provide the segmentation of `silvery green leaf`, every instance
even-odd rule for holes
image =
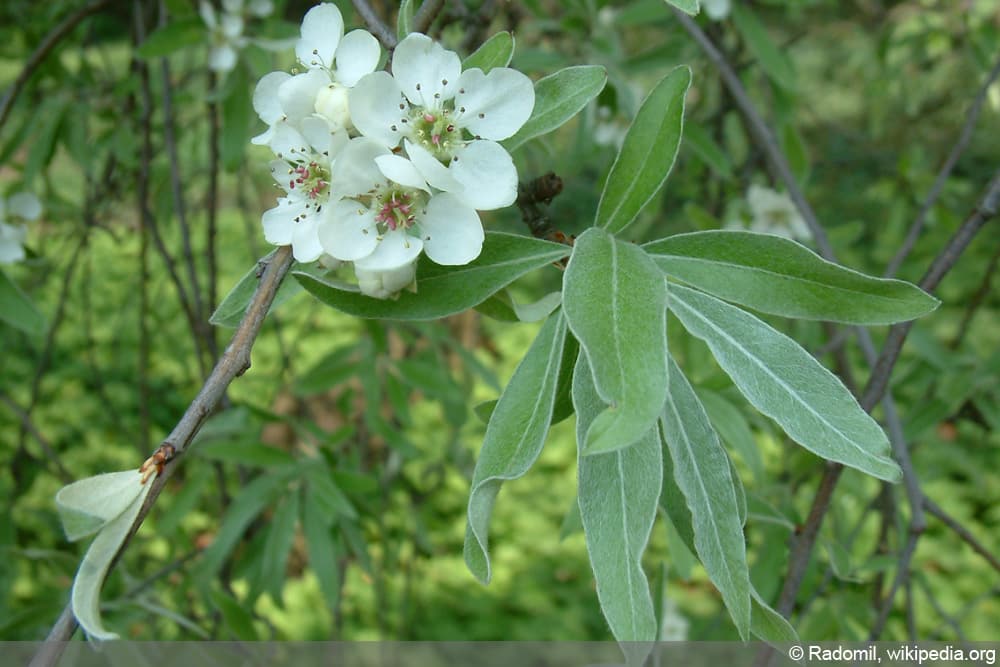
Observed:
[[[699,14],[699,0],[664,0],[669,4],[692,16]]]
[[[686,93],[691,83],[691,71],[685,65],[675,69],[662,79],[644,100],[625,137],[624,142],[607,178],[596,213],[595,226],[606,228],[610,233],[618,233],[630,224],[661,188],[673,166],[681,140]]]
[[[124,499],[129,499],[123,509],[103,526],[87,551],[75,577],[71,594],[71,607],[79,625],[90,638],[101,641],[117,639],[119,635],[104,628],[100,613],[100,591],[111,563],[129,532],[150,490],[155,475],[142,485],[140,472],[134,470],[111,474],[116,476],[113,481],[121,496],[108,504],[114,509],[119,509]],[[87,505],[87,511],[94,509],[93,505]],[[70,502],[77,500],[71,496]]]
[[[464,550],[466,563],[472,573],[484,584],[491,579],[491,567],[488,550],[488,536],[489,522],[494,502],[503,482],[521,477],[537,459],[549,430],[566,333],[566,324],[562,313],[556,313],[547,320],[502,394],[490,417],[483,445],[474,472],[468,507],[468,521]]]
[[[46,328],[45,318],[23,291],[4,272],[0,270],[0,320],[22,331],[31,336],[42,336]]]
[[[126,471],[103,474],[83,479],[63,487],[56,493],[55,502],[68,540],[76,541],[96,532],[127,510],[135,499],[148,485],[138,484],[142,476],[136,469]]]
[[[607,81],[607,72],[603,67],[590,65],[568,67],[543,78],[535,83],[535,104],[531,116],[514,136],[501,142],[508,151],[512,151],[529,140],[557,129],[577,114],[602,91]]]
[[[696,552],[713,582],[721,593],[742,638],[748,639],[751,613],[750,584],[738,497],[743,488],[736,490],[729,460],[697,396],[677,365],[671,360],[669,372],[669,389],[661,420],[664,440],[668,448],[675,480],[685,499],[691,514]]]
[[[760,639],[779,648],[791,643],[799,643],[800,640],[795,630],[785,618],[767,604],[755,589],[751,587],[752,603],[752,611],[750,632]]]
[[[577,416],[577,437],[580,453],[578,461],[579,486],[578,497],[581,517],[601,608],[616,640],[620,642],[630,664],[640,664],[651,649],[650,645],[636,642],[650,642],[657,637],[656,617],[647,578],[640,563],[657,513],[663,470],[661,446],[655,425],[633,446],[599,454],[584,455],[583,444],[592,422],[607,408],[597,391],[585,355],[578,357],[573,379],[573,401]]]
[[[510,32],[503,31],[495,34],[483,43],[480,47],[463,61],[463,70],[478,68],[487,73],[492,69],[498,67],[508,67],[514,52],[514,39]]]
[[[857,469],[884,480],[896,482],[902,477],[899,467],[889,456],[890,448],[887,437],[879,426],[861,407],[840,381],[794,341],[748,313],[708,295],[677,285],[671,285],[670,307],[688,331],[708,344],[718,362],[751,404],[778,423],[793,440],[822,457]]]
[[[661,412],[667,389],[667,354],[665,309],[667,298],[666,283],[656,266],[637,246],[616,239],[601,229],[591,228],[578,238],[564,276],[563,307],[569,326],[585,353],[601,398],[609,407],[595,419],[582,443],[584,453],[589,454],[627,447],[645,435],[655,424]]]
[[[709,390],[695,389],[710,419],[723,441],[739,454],[743,461],[748,467],[756,480],[761,480],[764,475],[764,466],[762,457],[747,420],[739,409],[728,400],[720,394]]]
[[[763,312],[793,318],[824,320],[863,325],[889,324],[913,319],[931,312],[939,305],[939,301],[912,284],[899,280],[874,278],[825,260],[800,244],[779,236],[734,230],[714,230],[677,235],[646,244],[643,248],[664,273],[712,295]]]

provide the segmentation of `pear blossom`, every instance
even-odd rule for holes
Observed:
[[[269,125],[269,129],[251,140],[253,144],[270,145],[276,128],[279,124],[289,124],[298,130],[305,119],[318,118],[325,120],[331,131],[353,130],[347,91],[365,75],[374,71],[381,57],[381,49],[376,38],[364,30],[355,30],[345,35],[343,18],[335,4],[325,3],[313,7],[304,17],[300,32],[301,36],[295,46],[296,56],[306,71],[294,75],[280,71],[268,73],[259,81],[253,96],[253,105],[260,118]]]
[[[708,18],[714,21],[720,21],[726,18],[729,14],[731,10],[731,0],[702,0],[702,6]]]
[[[280,125],[275,131],[272,144],[278,158],[271,163],[271,171],[277,183],[287,194],[279,199],[277,205],[263,214],[262,221],[266,241],[276,245],[292,245],[294,259],[303,262],[313,262],[324,254],[317,235],[319,220],[325,206],[331,203],[330,173],[334,158],[348,139],[346,132],[330,132],[325,122],[312,117],[304,120],[302,133],[287,124]]]
[[[10,224],[16,220],[33,221],[39,218],[42,212],[42,205],[36,196],[30,193],[23,192],[12,195],[9,199],[0,198],[0,264],[8,264],[23,260],[26,256],[24,247],[27,231],[22,225]]]
[[[800,240],[808,240],[812,237],[809,229],[797,208],[788,195],[765,187],[754,184],[749,187],[747,194],[747,200],[751,213],[750,230],[760,232],[773,234]]]
[[[463,72],[460,57],[423,34],[411,33],[396,46],[393,59],[393,73],[374,72],[363,77],[350,92],[349,101],[355,126],[364,135],[391,150],[403,145],[407,156],[424,180],[434,188],[452,194],[476,210],[492,210],[513,204],[517,193],[517,174],[511,157],[498,142],[514,135],[529,118],[534,107],[534,88],[528,76],[509,68],[494,68],[488,74],[475,67]]]
[[[484,239],[482,224],[475,210],[452,193],[438,191],[429,185],[413,162],[367,137],[359,137],[351,140],[339,155],[331,173],[332,195],[342,197],[323,212],[318,231],[319,242],[325,252],[339,260],[353,262],[363,291],[367,294],[383,298],[412,282],[412,276],[403,267],[412,267],[422,250],[434,262],[444,265],[464,265],[479,256]]]
[[[236,65],[239,50],[246,46],[248,40],[244,35],[245,19],[247,14],[259,17],[268,16],[273,10],[272,0],[251,0],[245,8],[243,0],[222,0],[222,12],[217,14],[214,6],[207,0],[201,0],[199,4],[199,12],[210,34],[210,43],[208,67],[214,71],[221,72],[231,71]]]

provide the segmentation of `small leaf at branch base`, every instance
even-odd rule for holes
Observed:
[[[591,454],[629,446],[647,433],[655,424],[661,412],[667,389],[667,354],[665,309],[667,300],[666,283],[653,262],[635,245],[620,241],[600,229],[592,228],[578,238],[564,277],[563,304],[569,326],[585,353],[601,398],[611,406],[595,419],[584,442],[584,453]]]
[[[584,455],[580,444],[579,469],[579,504],[581,517],[602,611],[630,664],[641,664],[652,646],[643,642],[655,641],[657,634],[655,614],[648,583],[641,561],[657,512],[663,472],[661,447],[655,426],[632,447],[595,455]],[[606,408],[598,393],[585,357],[581,355],[574,370],[573,399],[577,415],[577,440],[582,443],[594,419]]]
[[[697,15],[699,12],[699,0],[665,0],[668,4],[673,6],[687,14],[693,16]]]
[[[624,142],[607,178],[596,213],[595,226],[602,227],[615,234],[626,228],[661,188],[672,169],[681,141],[686,94],[691,82],[691,71],[685,65],[675,69],[660,81],[643,102],[625,137]]]
[[[491,568],[488,551],[488,527],[494,502],[503,482],[523,476],[540,454],[550,424],[566,334],[566,322],[559,311],[546,322],[500,398],[490,417],[483,445],[474,472],[468,507],[468,522],[464,548],[466,564],[472,573],[484,584],[491,579]]]
[[[840,381],[794,341],[748,313],[708,295],[677,285],[671,285],[670,307],[690,333],[706,342],[720,365],[752,405],[778,423],[793,440],[822,457],[857,469],[886,481],[898,482],[902,476],[899,467],[889,456],[890,448],[887,437],[879,426],[861,407]]]
[[[76,574],[71,594],[71,606],[77,621],[89,638],[100,641],[117,639],[119,635],[104,628],[100,612],[100,591],[111,564],[135,521],[155,478],[155,472],[143,485],[139,471],[132,470],[113,474],[120,499],[130,499],[125,508],[104,525],[90,546]],[[112,504],[118,509],[117,499]],[[63,495],[63,503],[68,499]],[[91,505],[86,509],[95,509]]]

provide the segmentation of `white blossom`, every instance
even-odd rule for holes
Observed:
[[[264,133],[252,139],[252,143],[270,145],[276,127],[281,124],[289,124],[298,130],[307,118],[322,118],[332,131],[352,131],[353,127],[348,99],[348,89],[355,85],[361,77],[374,71],[381,57],[381,49],[376,39],[368,31],[356,30],[344,35],[344,23],[339,10],[334,4],[324,3],[309,10],[303,20],[299,39],[295,46],[296,54],[305,71],[294,75],[280,71],[267,74],[259,82],[253,95],[253,105],[259,116],[269,127]]]
[[[436,190],[424,178],[413,162],[368,137],[353,138],[338,156],[331,174],[333,196],[343,197],[324,211],[319,224],[319,242],[325,252],[340,260],[353,262],[359,277],[388,272],[396,277],[381,277],[382,283],[398,284],[402,279],[396,271],[413,263],[422,251],[434,262],[444,265],[464,265],[479,256],[484,239],[484,232],[477,212],[453,194]],[[382,288],[367,291],[362,284],[363,291],[377,297]]]
[[[355,264],[355,272],[361,292],[369,296],[382,299],[390,298],[415,283],[416,260],[409,263],[391,270],[367,270]]]
[[[754,184],[749,187],[747,194],[747,200],[751,213],[750,231],[768,233],[794,239],[809,240],[811,236],[809,229],[795,205],[787,195],[765,187]]]
[[[23,260],[26,256],[24,248],[27,233],[25,227],[19,224],[11,224],[18,220],[33,221],[39,218],[42,212],[42,205],[36,196],[30,193],[16,193],[6,200],[0,196],[0,264],[8,264]]]
[[[702,6],[708,18],[714,21],[720,21],[726,18],[729,14],[731,10],[731,0],[701,0]]]
[[[424,35],[414,32],[398,43],[393,58],[393,73],[375,72],[362,78],[350,92],[350,105],[355,126],[364,135],[391,149],[401,146],[426,182],[435,188],[451,194],[476,210],[491,210],[513,204],[517,192],[517,173],[509,154],[497,142],[515,134],[530,116],[534,105],[534,90],[530,79],[518,71],[508,68],[494,68],[488,74],[477,68],[462,71],[460,57]]]
[[[222,0],[222,11],[217,13],[215,8],[209,0],[199,0],[199,12],[209,32],[210,43],[208,61],[209,69],[219,72],[230,72],[236,65],[239,51],[250,42],[244,35],[246,16],[266,17],[273,11],[273,3],[269,0],[252,0],[245,6],[244,0]]]

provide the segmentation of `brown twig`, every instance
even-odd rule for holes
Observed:
[[[915,245],[924,227],[928,213],[936,202],[960,157],[971,139],[981,109],[990,88],[1000,75],[1000,59],[998,59],[982,85],[967,113],[965,121],[959,136],[948,155],[904,240],[902,245],[890,262],[885,272],[885,277],[893,277]]]
[[[30,56],[0,104],[0,129],[5,124],[14,103],[28,81],[35,71],[48,56],[62,39],[66,37],[84,19],[102,9],[111,0],[94,0],[66,18],[58,25],[50,31]]]
[[[414,32],[425,33],[431,25],[444,5],[444,0],[424,0],[422,4],[413,17],[412,28]]]
[[[925,496],[923,500],[923,505],[927,512],[934,516],[952,530],[976,552],[986,560],[995,571],[1000,572],[1000,559],[988,549],[963,525],[957,520],[946,512],[932,500]]]
[[[153,481],[145,502],[122,544],[115,561],[120,557],[139,528],[176,468],[177,461],[196,436],[200,428],[222,397],[233,380],[244,373],[251,365],[251,351],[277,290],[292,264],[291,250],[288,245],[278,249],[261,262],[266,265],[257,288],[240,324],[219,361],[197,395],[161,446],[172,446],[177,454],[163,466],[163,471]],[[51,667],[59,660],[65,641],[69,640],[77,626],[68,605],[48,635],[45,643],[31,663],[32,667]]]
[[[387,50],[393,50],[398,42],[396,34],[382,18],[377,13],[367,0],[352,0],[353,6],[370,31]]]
[[[1000,243],[991,257],[983,274],[980,284],[970,298],[957,329],[955,336],[949,344],[950,348],[954,350],[958,349],[968,332],[975,314],[984,303],[991,290],[993,280],[1000,265]]]

